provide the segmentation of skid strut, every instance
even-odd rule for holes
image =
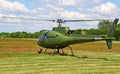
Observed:
[[[73,52],[72,48],[69,46],[69,47],[71,51],[72,57],[74,55]]]
[[[38,51],[39,55],[41,53],[43,49],[39,49]]]

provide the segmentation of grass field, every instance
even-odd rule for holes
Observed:
[[[71,46],[74,50],[74,52],[75,56],[70,56],[71,53],[70,52],[69,48],[65,48],[64,50],[67,55],[59,55],[57,54],[53,56],[52,54],[47,54],[41,53],[43,54],[38,54],[37,51],[40,47],[36,44],[37,39],[0,39],[0,74],[64,74],[62,73],[67,74],[120,74],[120,42],[113,42],[113,47],[112,52],[108,50],[107,49],[105,42],[101,41],[102,42],[93,42],[81,44],[71,45]],[[53,50],[49,50],[48,53],[52,53]]]

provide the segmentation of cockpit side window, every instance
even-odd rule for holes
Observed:
[[[48,37],[47,33],[44,34],[44,39],[47,39]]]

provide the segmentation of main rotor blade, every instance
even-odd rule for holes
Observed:
[[[30,18],[18,17],[13,17],[4,16],[0,17],[3,18],[14,19],[19,19],[23,20],[21,19],[26,20],[35,20],[44,21],[48,21],[46,20],[38,19],[34,18]]]
[[[107,19],[95,19],[91,20],[93,19],[81,20],[64,20],[60,19],[54,20],[47,20],[34,18],[30,18],[18,17],[13,17],[5,16],[0,17],[2,18],[6,18],[17,19],[30,20],[45,21],[48,21],[60,23],[69,22],[80,22],[84,21],[82,22],[89,21],[98,21],[109,20]]]
[[[64,20],[64,22],[81,22],[84,21],[82,22],[87,21],[103,21],[103,19],[95,19],[93,20]]]

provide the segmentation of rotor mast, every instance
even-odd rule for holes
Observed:
[[[61,23],[59,21],[58,26],[59,27],[61,27]]]
[[[61,19],[57,19],[58,27],[61,27],[61,23],[63,23],[65,22]]]

